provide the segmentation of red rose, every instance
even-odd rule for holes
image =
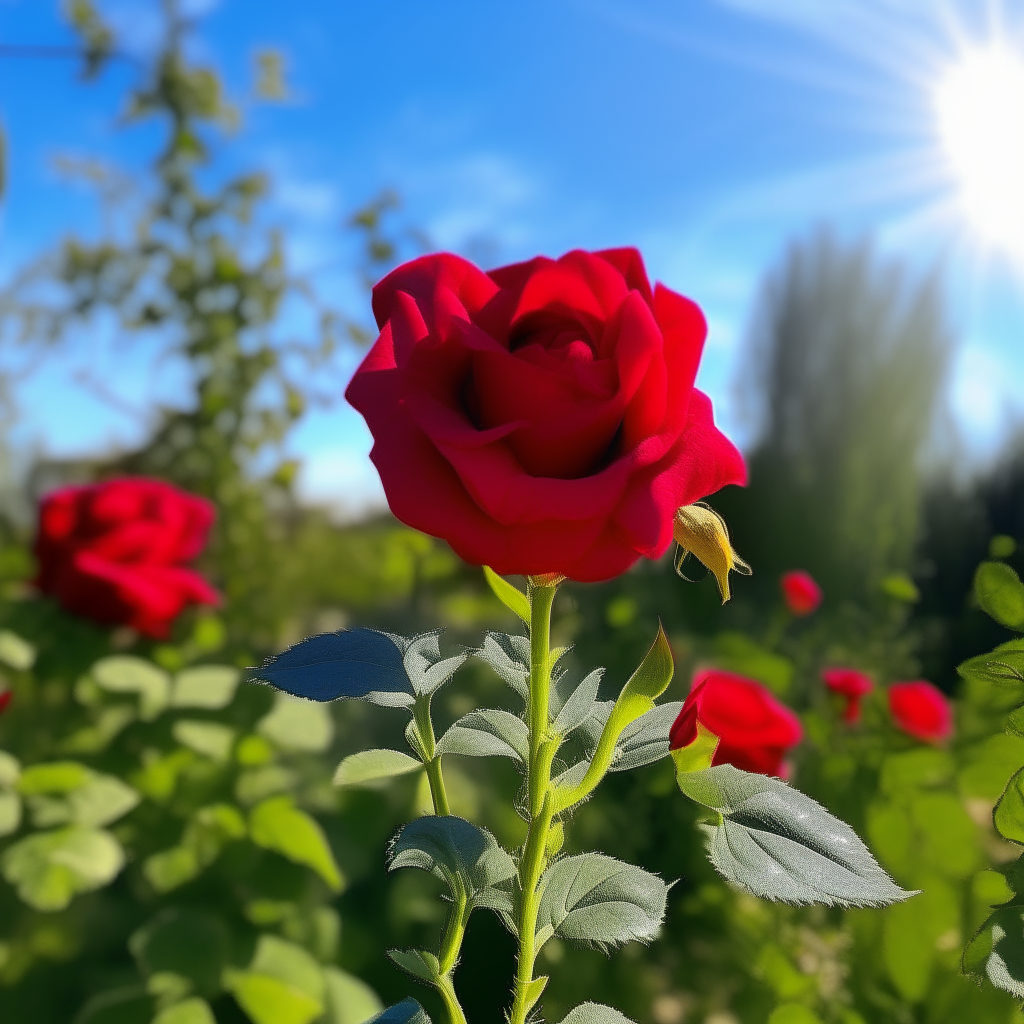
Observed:
[[[843,718],[848,724],[856,724],[861,718],[861,699],[874,688],[870,677],[858,670],[849,668],[832,668],[823,670],[821,675],[827,687],[835,693],[845,699]]]
[[[676,749],[689,745],[697,736],[697,722],[721,739],[713,758],[712,765],[730,763],[743,770],[769,775],[778,775],[785,754],[802,738],[802,727],[798,718],[789,708],[782,704],[760,683],[733,673],[707,668],[695,675],[693,685],[670,732],[670,748]]]
[[[200,553],[215,515],[211,503],[155,479],[127,478],[86,486],[64,488],[48,495],[41,504],[35,552],[39,568],[36,583],[40,590],[53,596],[67,610],[104,624],[124,624],[155,638],[167,637],[172,621],[188,603],[218,603],[219,596],[200,574],[184,565]]]
[[[896,725],[903,731],[924,742],[937,743],[945,740],[951,736],[953,731],[952,709],[949,701],[939,689],[929,682],[920,680],[894,683],[888,690],[889,707]]]
[[[485,273],[456,255],[425,256],[396,269],[374,288],[373,309],[382,332],[348,387],[346,397],[365,418],[375,439],[372,454],[393,513],[408,525],[448,541],[462,558],[506,574],[562,574],[582,582],[612,578],[642,556],[658,558],[672,541],[674,511],[728,484],[746,481],[740,452],[714,427],[710,400],[693,386],[707,327],[698,306],[660,285],[651,289],[638,251],[623,249],[592,253],[574,251],[556,260],[541,257]]]
[[[783,574],[780,580],[780,587],[785,602],[790,612],[794,615],[803,617],[812,614],[820,605],[823,597],[822,590],[810,574],[802,570],[795,570]]]
[[[0,715],[7,709],[11,702],[14,691],[6,690],[0,693]]]

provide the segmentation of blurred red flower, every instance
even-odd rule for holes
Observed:
[[[783,574],[780,580],[780,587],[785,603],[792,614],[798,616],[806,616],[812,614],[822,602],[823,594],[820,587],[810,574],[802,570],[793,570]]]
[[[848,724],[856,724],[861,718],[861,699],[873,689],[873,682],[867,674],[853,668],[830,668],[822,671],[821,676],[827,687],[832,691],[845,699],[843,718]]]
[[[175,617],[190,603],[217,604],[220,596],[199,573],[183,564],[200,554],[215,516],[211,503],[156,479],[123,478],[86,486],[68,487],[49,494],[41,502],[35,552],[38,565],[37,586],[71,612],[107,625],[126,625],[154,638],[165,638]]]
[[[697,723],[719,737],[720,741],[712,761],[714,765],[729,763],[743,770],[769,775],[778,775],[785,754],[802,739],[802,726],[794,712],[780,702],[759,682],[736,674],[715,669],[704,669],[695,675],[692,688],[670,732],[670,748],[676,749],[689,745],[697,736]]]
[[[10,704],[12,699],[13,693],[11,690],[6,690],[0,693],[0,715],[4,712]]]
[[[894,683],[889,689],[888,696],[890,711],[897,726],[903,731],[924,742],[937,743],[949,738],[953,732],[953,718],[951,703],[940,690],[928,681],[920,680]]]
[[[554,260],[543,257],[485,272],[460,257],[440,252],[397,267],[374,288],[373,308],[381,333],[347,388],[346,398],[365,418],[375,441],[371,453],[393,514],[408,525],[446,540],[467,563],[488,565],[500,574],[560,574],[579,581],[609,580],[642,557],[659,558],[671,543],[676,510],[747,476],[741,454],[713,424],[711,401],[693,386],[707,329],[703,314],[693,302],[661,285],[651,286],[639,252],[628,248],[593,253],[576,250]]]

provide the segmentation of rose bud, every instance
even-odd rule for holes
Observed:
[[[364,416],[374,440],[372,454],[392,513],[405,524],[447,541],[467,563],[490,566],[498,575],[563,576],[576,581],[600,581],[619,575],[641,557],[659,559],[671,544],[676,510],[747,477],[742,455],[714,425],[710,400],[693,386],[707,329],[702,312],[692,301],[659,284],[652,287],[636,249],[616,249],[593,253],[576,250],[554,260],[543,257],[485,272],[453,254],[430,254],[398,267],[373,288],[373,309],[381,333],[350,382],[345,397]]]
[[[712,759],[712,765],[731,764],[743,770],[769,775],[778,775],[785,755],[802,737],[802,726],[794,712],[780,702],[759,682],[736,674],[715,669],[704,669],[695,674],[692,688],[670,732],[670,749],[675,750],[687,746],[697,739],[699,725],[720,739]]]
[[[675,564],[676,572],[682,576],[682,564],[688,554],[694,555],[715,577],[723,605],[730,599],[729,572],[733,570],[748,576],[751,572],[750,567],[733,550],[725,522],[717,512],[702,503],[681,507],[676,511],[673,532],[673,537],[679,548]]]
[[[198,572],[185,565],[202,551],[215,516],[211,503],[156,479],[123,478],[92,485],[63,488],[46,496],[41,503],[35,553],[39,569],[35,583],[42,592],[55,598],[66,610],[106,625],[126,626],[159,640],[166,637],[175,618],[188,603],[218,604],[220,596]]]
[[[924,742],[939,743],[949,738],[953,732],[953,720],[951,704],[944,694],[929,681],[919,680],[894,683],[888,690],[889,708],[897,727],[911,736]]]
[[[780,588],[787,607],[793,615],[803,617],[812,614],[820,605],[823,597],[822,590],[810,574],[802,570],[795,570],[784,573],[780,580]]]
[[[821,676],[827,687],[845,701],[842,717],[846,723],[852,725],[860,721],[861,714],[861,699],[874,688],[870,677],[861,671],[850,668],[830,668],[822,671]]]

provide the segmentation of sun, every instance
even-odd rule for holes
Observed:
[[[934,87],[933,100],[938,133],[948,170],[955,180],[961,211],[982,242],[1015,257],[1024,258],[1024,57],[1001,43],[966,50],[940,75]]]

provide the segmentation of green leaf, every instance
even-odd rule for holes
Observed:
[[[896,600],[906,603],[917,603],[920,599],[920,593],[919,589],[910,577],[906,573],[896,572],[888,575],[883,578],[880,585],[882,592]]]
[[[246,826],[239,811],[233,805],[220,803],[201,808],[194,813],[178,845],[148,858],[143,867],[143,872],[152,885],[160,892],[166,892],[189,881],[218,857],[224,846],[245,836]]]
[[[322,752],[328,748],[333,738],[334,728],[329,710],[321,704],[279,693],[276,698],[273,710],[257,723],[257,732],[268,739],[282,749],[311,752]]]
[[[1024,629],[1024,587],[1015,571],[1003,562],[983,562],[977,570],[974,583],[976,595],[981,608],[1000,624],[1012,629]]]
[[[479,709],[464,716],[451,726],[437,743],[437,752],[441,754],[459,754],[469,756],[503,756],[525,762],[529,755],[529,736],[527,727],[520,718],[505,711],[494,709]]]
[[[670,702],[658,705],[638,718],[623,730],[616,744],[616,755],[608,769],[613,772],[630,770],[657,761],[669,754],[669,731],[678,716],[684,702]]]
[[[1020,684],[1024,682],[1024,640],[1016,639],[1000,645],[991,652],[971,658],[959,665],[957,671],[963,678],[997,686],[1020,688]]]
[[[325,835],[316,820],[297,807],[290,796],[275,796],[261,802],[250,811],[249,828],[252,841],[263,848],[276,852],[295,862],[306,866],[317,872],[332,890],[339,892],[343,886],[343,879]]]
[[[372,749],[358,752],[347,757],[339,764],[333,779],[335,786],[350,786],[361,785],[406,774],[423,768],[422,762],[402,752],[386,749]]]
[[[780,780],[745,772],[727,764],[676,776],[681,790],[691,799],[718,812],[722,819],[718,825],[701,826],[706,834],[710,861],[722,876],[762,899],[800,904],[813,903],[847,906],[883,906],[914,895],[895,885],[851,828],[811,799]]]
[[[633,1024],[633,1022],[619,1011],[609,1006],[592,1002],[586,1002],[576,1007],[562,1020],[561,1024]]]
[[[429,984],[434,984],[441,975],[440,965],[437,956],[426,951],[418,950],[403,950],[393,949],[387,951],[388,957],[401,968],[414,977]]]
[[[11,668],[22,671],[27,670],[33,666],[36,658],[36,651],[33,645],[8,629],[0,630],[0,660]]]
[[[1024,908],[1017,906],[1004,906],[996,909],[967,945],[963,958],[963,969],[967,974],[988,979],[994,986],[1010,993],[1017,999],[1024,999]]]
[[[569,695],[558,712],[553,725],[553,731],[560,736],[567,736],[584,723],[590,715],[595,704],[604,672],[604,668],[597,668],[588,674]]]
[[[939,877],[933,876],[925,880],[923,893],[913,900],[889,908],[883,916],[882,956],[890,981],[905,1000],[916,1003],[925,997],[931,986],[937,949],[936,944],[941,936],[958,932],[961,926],[960,893]]]
[[[100,827],[114,822],[135,808],[141,800],[140,794],[115,776],[95,774],[85,784],[68,795],[67,800],[70,812],[68,821],[88,827]]]
[[[190,909],[166,908],[131,936],[128,945],[141,973],[146,977],[171,974],[187,979],[191,990],[203,996],[213,997],[220,991],[222,972],[226,963],[229,949],[229,938],[223,922],[214,914]]]
[[[35,833],[10,846],[4,853],[0,865],[4,877],[17,891],[20,898],[34,908],[43,911],[63,910],[76,894],[100,888],[113,880],[123,867],[125,854],[116,839],[105,831],[72,826],[51,831]]]
[[[496,597],[525,623],[529,626],[531,619],[531,608],[529,598],[510,583],[485,565],[483,571],[487,582]]]
[[[528,684],[531,668],[530,640],[526,637],[495,632],[486,632],[482,648],[475,652],[476,656],[487,663],[497,675],[519,695],[524,701],[528,700]]]
[[[21,770],[20,762],[12,755],[6,751],[0,750],[0,788],[8,788],[16,786],[20,778]]]
[[[170,700],[171,682],[169,675],[161,669],[144,659],[127,655],[114,655],[100,660],[91,668],[91,675],[98,685],[109,692],[137,694],[139,698],[139,715],[145,721],[154,720],[168,705]]]
[[[230,758],[236,735],[235,730],[220,723],[202,720],[181,719],[175,722],[172,728],[172,735],[179,744],[201,755],[216,761],[224,762]]]
[[[1024,846],[1024,768],[1020,768],[1010,779],[993,812],[993,821],[996,829],[1002,837]]]
[[[468,658],[470,652],[467,651],[442,660],[439,645],[439,637],[443,630],[438,629],[418,636],[406,641],[402,638],[394,638],[397,642],[404,643],[403,666],[417,696],[428,696],[449,680]]]
[[[186,669],[178,673],[174,680],[171,698],[171,706],[178,707],[203,708],[213,710],[227,707],[233,700],[241,674],[238,669],[229,666],[207,665]]]
[[[991,540],[989,544],[989,557],[992,559],[1005,559],[1011,557],[1015,552],[1017,548],[1017,542],[1013,537],[1005,535],[996,535]]]
[[[326,985],[326,997],[327,1007],[324,1024],[362,1024],[383,1010],[383,1004],[373,989],[360,979],[336,967],[326,967],[323,972]]]
[[[22,815],[22,807],[21,800],[16,793],[7,791],[0,791],[0,837],[9,835],[17,831],[20,826]]]
[[[209,1005],[205,1000],[198,998],[190,998],[164,1009],[153,1019],[152,1024],[218,1024]]]
[[[323,1013],[326,987],[323,972],[315,960],[301,947],[271,935],[261,935],[255,953],[247,969],[243,971],[229,970],[225,972],[225,985],[255,1024],[309,1024]]]
[[[18,781],[18,789],[24,795],[60,793],[69,793],[86,784],[93,775],[90,769],[78,762],[65,761],[37,764],[23,770]]]
[[[655,937],[664,918],[668,887],[660,878],[640,868],[596,852],[559,859],[546,870],[541,881],[542,893],[537,923],[539,946],[553,934],[581,945],[603,949],[635,940],[646,942]]]
[[[488,907],[497,911],[512,912],[509,882],[516,876],[516,866],[510,855],[500,847],[488,831],[456,816],[436,816],[430,815],[415,820],[404,826],[392,842],[389,851],[389,871],[410,866],[427,871],[446,882],[453,895],[463,891],[472,905]]]
[[[431,1019],[415,999],[408,998],[399,1003],[392,1005],[364,1024],[432,1024]]]
[[[814,1012],[804,1005],[790,1002],[777,1006],[768,1019],[767,1024],[821,1024],[821,1020]]]

